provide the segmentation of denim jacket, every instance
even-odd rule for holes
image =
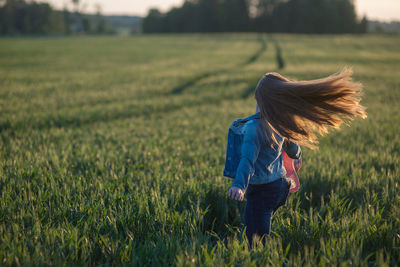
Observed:
[[[283,164],[283,160],[281,151],[284,149],[289,157],[297,159],[301,157],[301,149],[296,143],[286,141],[276,133],[275,136],[277,143],[272,148],[269,143],[263,130],[260,119],[260,112],[258,112],[247,118],[234,121],[228,131],[228,144],[224,172],[224,176],[234,178],[233,186],[246,190],[249,183],[252,184],[265,184],[286,176],[286,171]],[[245,125],[243,127],[243,140],[234,140],[240,137],[232,132],[236,123],[244,121]],[[238,149],[241,153],[235,153]],[[236,155],[240,155],[240,158],[236,158]]]

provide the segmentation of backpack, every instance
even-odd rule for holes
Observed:
[[[246,127],[245,126],[248,121],[255,119],[260,119],[260,113],[257,113],[249,117],[242,119],[238,119],[233,122],[229,128],[228,132],[227,145],[225,165],[223,173],[223,177],[224,176],[235,179],[237,168],[239,164],[241,156],[241,149],[244,137]]]

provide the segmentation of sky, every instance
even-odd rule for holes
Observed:
[[[101,5],[103,14],[117,14],[134,15],[145,16],[150,8],[155,7],[162,11],[166,11],[173,6],[180,6],[184,0],[81,0],[84,12],[93,13],[96,9],[96,3]],[[367,15],[368,19],[378,19],[383,21],[400,20],[400,0],[354,0],[356,5],[356,9],[359,16]],[[49,2],[54,8],[61,9],[66,5],[70,7],[71,0],[39,0],[39,2]]]

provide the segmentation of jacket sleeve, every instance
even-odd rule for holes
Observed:
[[[301,150],[300,146],[294,142],[291,142],[287,140],[285,140],[282,147],[290,158],[295,159],[299,159],[301,156],[302,151]]]
[[[248,185],[250,177],[254,174],[255,169],[254,166],[259,154],[260,149],[263,136],[260,128],[257,123],[252,122],[246,125],[246,130],[244,135],[244,139],[242,143],[241,152],[241,156],[234,181],[232,185],[233,187],[237,187],[245,191]]]

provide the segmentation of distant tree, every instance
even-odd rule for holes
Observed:
[[[185,23],[184,12],[185,12],[183,8],[182,9],[178,8],[172,8],[171,10],[166,13],[164,19],[163,17],[164,31],[167,32],[176,32],[180,33],[185,32],[185,24],[187,24],[186,25],[190,23],[190,21],[185,21],[187,22]]]
[[[164,26],[164,15],[157,9],[150,9],[149,13],[148,14],[143,20],[142,26],[143,30],[143,32],[148,33],[158,33],[165,32],[166,30]]]
[[[359,33],[367,33],[368,31],[368,20],[366,16],[363,16],[362,20],[360,21],[359,28]]]
[[[254,3],[254,4],[256,8],[255,19],[254,19],[256,30],[259,32],[272,31],[273,29],[272,24],[273,26],[273,22],[272,20],[273,14],[277,7],[281,2],[284,2],[284,0],[259,0],[255,2]]]
[[[179,24],[183,24],[184,32],[201,32],[203,28],[202,21],[203,20],[199,19],[200,15],[197,13],[199,12],[198,5],[198,1],[192,0],[186,0],[181,8],[182,10],[182,18]]]
[[[0,8],[0,34],[44,34],[52,32],[53,26],[51,23],[51,19],[53,15],[53,11],[48,3],[37,3],[35,2],[27,3],[23,0],[6,0]]]
[[[25,24],[22,24],[17,17],[22,15],[24,17],[23,13],[23,9],[26,3],[22,0],[6,0],[2,7],[1,8],[1,14],[0,18],[1,28],[2,34],[13,34],[18,33],[21,31],[25,31]]]
[[[338,24],[338,32],[347,33],[356,33],[357,31],[358,26],[356,13],[354,4],[352,0],[336,0],[336,7],[338,16],[341,18],[336,21],[340,22]]]
[[[195,14],[195,18],[198,23],[200,27],[199,31],[202,32],[216,32],[220,31],[220,29],[218,21],[218,6],[217,1],[213,0],[198,0],[196,13]]]
[[[220,10],[219,15],[220,27],[219,25],[220,30],[225,32],[242,31],[246,31],[250,30],[249,3],[245,0],[225,0],[220,2]]]
[[[290,0],[288,1],[281,1],[277,2],[271,7],[263,9],[273,13],[264,12],[260,14],[265,17],[258,18],[258,29],[262,31],[273,31],[303,33],[350,33],[357,32],[358,25],[357,18],[352,0]]]
[[[27,33],[39,33],[43,34],[50,33],[52,26],[50,22],[52,14],[52,10],[49,4],[45,3],[40,3],[40,4],[33,2],[26,8],[26,18],[25,25]]]
[[[85,17],[81,18],[82,27],[82,31],[85,33],[90,33],[91,31],[91,25],[90,21],[88,17]]]
[[[49,33],[54,34],[65,34],[66,32],[66,26],[64,20],[64,16],[63,11],[59,11],[53,10],[50,17],[49,24]]]
[[[164,19],[165,23],[164,28],[165,26],[167,32],[201,32],[201,22],[197,20],[198,16],[196,15],[197,9],[197,5],[192,1],[185,1],[181,8],[173,8],[166,14]]]
[[[107,33],[108,29],[107,25],[107,21],[104,18],[101,13],[101,9],[102,9],[100,4],[96,4],[95,9],[96,7],[95,23],[94,21],[95,27],[95,33],[98,34],[102,34]]]
[[[101,14],[101,7],[97,5],[97,10],[96,15],[87,15],[81,14],[82,7],[79,0],[71,0],[74,5],[74,14],[70,13],[66,7],[61,11],[53,10],[51,6],[47,3],[39,3],[34,1],[16,0],[0,0],[0,34],[4,35],[7,34],[69,34],[73,32],[95,33],[99,34],[108,33],[113,33],[109,27],[106,19]]]
[[[95,20],[97,20],[96,28],[96,32],[97,34],[101,34],[108,33],[107,21],[101,16]]]
[[[69,34],[71,33],[71,24],[72,22],[70,13],[67,9],[65,6],[62,12],[62,16],[64,28],[64,33]]]
[[[151,10],[144,20],[142,26],[144,32],[208,32],[231,31],[245,31],[250,29],[250,20],[248,12],[248,0],[186,0],[180,8],[173,8],[165,14],[161,14],[158,10]]]
[[[162,14],[159,10],[152,9],[143,22],[143,32],[219,32],[224,31],[228,32],[237,31],[280,32],[307,33],[351,33],[360,32],[362,27],[365,27],[360,24],[366,22],[358,22],[354,6],[353,0],[186,0],[181,7],[169,10],[166,14]]]

